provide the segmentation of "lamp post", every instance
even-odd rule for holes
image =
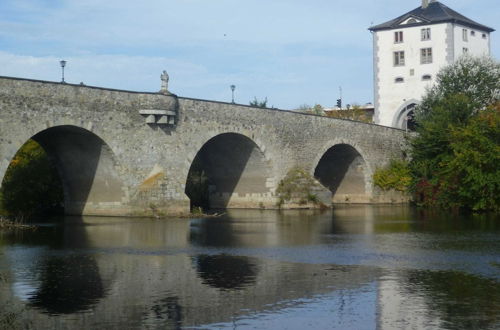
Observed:
[[[236,86],[234,85],[230,85],[230,86],[232,93],[232,103],[235,103],[234,98],[234,93]]]
[[[60,63],[60,65],[62,69],[62,79],[61,83],[65,83],[64,74],[64,69],[66,65],[67,62],[65,60],[61,60]]]

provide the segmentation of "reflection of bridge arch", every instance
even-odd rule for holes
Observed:
[[[262,149],[251,138],[239,133],[222,133],[209,138],[198,151],[192,162],[186,180],[186,193],[190,199],[192,206],[200,206],[206,208],[237,208],[256,207],[260,204],[269,203],[272,199],[272,195],[270,183],[271,171],[270,163],[266,158]]]
[[[417,100],[414,99],[407,101],[400,106],[398,110],[397,110],[393,119],[392,126],[397,128],[411,130],[415,130],[414,112],[416,107],[419,103]]]
[[[99,212],[99,208],[108,208],[121,204],[124,194],[123,186],[119,176],[116,171],[116,163],[113,153],[108,145],[97,135],[85,129],[70,125],[61,125],[42,130],[30,137],[38,143],[46,152],[56,168],[60,177],[63,186],[65,210],[65,214],[77,214]],[[19,148],[14,153],[24,144],[26,140],[18,142]]]
[[[358,147],[343,141],[334,141],[325,146],[315,162],[314,175],[317,180],[331,191],[333,195],[333,203],[358,202],[365,203],[370,201],[371,195],[371,184],[372,170],[367,162],[363,152]]]

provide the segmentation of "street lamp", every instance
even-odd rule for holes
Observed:
[[[67,62],[65,60],[61,60],[60,63],[60,65],[62,69],[62,79],[61,83],[65,83],[64,74],[64,69],[66,65]]]
[[[235,103],[234,98],[234,93],[236,86],[234,85],[230,85],[230,86],[232,93],[232,103]]]

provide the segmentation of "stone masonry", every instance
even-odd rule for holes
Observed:
[[[274,109],[266,109],[234,104],[178,97],[170,93],[150,93],[115,90],[84,86],[4,77],[0,77],[0,179],[4,176],[11,160],[22,145],[31,138],[39,142],[53,160],[61,176],[65,193],[65,209],[68,214],[120,215],[173,214],[188,212],[190,202],[185,189],[191,165],[200,151],[206,148],[207,170],[214,178],[211,184],[211,199],[216,206],[233,207],[274,207],[276,203],[275,190],[278,183],[290,169],[297,166],[305,169],[313,175],[319,162],[326,158],[335,174],[336,156],[340,162],[347,152],[351,152],[354,160],[345,166],[335,180],[341,182],[334,194],[334,202],[387,202],[402,201],[401,196],[392,196],[373,188],[372,175],[375,169],[388,163],[389,159],[402,157],[405,143],[405,131],[381,126]],[[350,191],[349,182],[360,181],[362,186]],[[217,181],[225,175],[231,180],[223,184]],[[345,145],[336,152],[334,146]]]

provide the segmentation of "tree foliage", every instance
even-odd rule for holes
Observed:
[[[475,210],[484,210],[499,209],[500,181],[499,123],[500,117],[499,107],[500,91],[500,64],[488,58],[463,57],[452,65],[446,67],[438,74],[436,86],[428,90],[416,112],[417,136],[411,140],[412,158],[410,164],[413,180],[412,187],[420,204],[450,208],[465,208]]]
[[[323,115],[325,114],[323,106],[319,105],[321,104],[316,104],[313,106],[312,107],[306,104],[302,104],[300,107],[295,110],[297,111],[309,114],[319,115]]]
[[[454,64],[444,67],[436,76],[436,84],[428,90],[421,103],[417,108],[416,115],[417,122],[424,122],[430,120],[436,114],[435,107],[441,105],[449,99],[461,95],[467,99],[468,107],[455,110],[456,111],[461,110],[461,113],[454,113],[453,118],[453,122],[466,122],[471,115],[480,110],[484,109],[488,106],[493,104],[500,99],[500,64],[488,57],[475,57],[464,55],[457,60]]]
[[[342,119],[346,119],[363,122],[368,123],[373,123],[373,116],[365,111],[361,106],[357,105],[353,105],[351,109],[345,110],[338,110],[325,112],[327,117]]]
[[[7,213],[11,215],[29,215],[37,213],[42,213],[61,209],[63,201],[63,192],[61,183],[57,171],[40,145],[33,140],[29,140],[21,148],[12,160],[4,177],[0,191],[0,200],[1,208]]]
[[[254,100],[249,102],[249,105],[255,107],[263,108],[267,108],[267,104],[268,100],[267,97],[263,100],[261,101],[254,97]]]
[[[411,173],[407,162],[402,160],[392,160],[388,166],[384,168],[377,169],[373,176],[374,184],[384,190],[388,190],[392,189],[403,192],[409,191],[408,190],[412,181]]]

